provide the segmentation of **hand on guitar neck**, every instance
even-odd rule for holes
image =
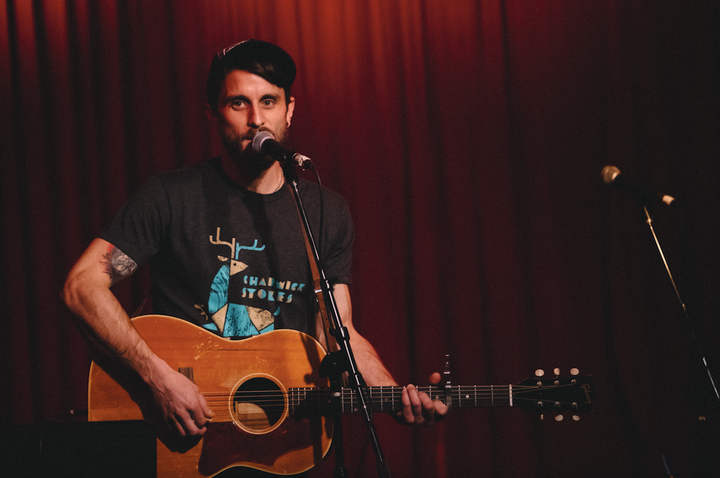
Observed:
[[[403,388],[402,397],[402,410],[395,414],[395,418],[399,423],[429,426],[436,422],[441,421],[447,412],[447,407],[441,400],[434,400],[429,397],[427,393],[419,391],[415,385],[410,384]],[[435,372],[430,377],[429,382],[432,386],[439,384],[441,379],[441,373]]]

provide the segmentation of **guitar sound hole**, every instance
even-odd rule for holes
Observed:
[[[274,381],[261,377],[255,377],[246,381],[238,387],[233,398],[233,414],[236,421],[243,427],[252,431],[262,432],[274,426],[282,418],[285,408],[285,402],[282,390]]]

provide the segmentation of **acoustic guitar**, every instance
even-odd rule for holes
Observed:
[[[332,439],[332,413],[358,411],[358,402],[354,390],[344,388],[333,395],[328,380],[318,372],[326,352],[318,342],[306,334],[291,330],[279,330],[242,340],[222,338],[183,320],[167,316],[147,315],[133,319],[133,324],[152,349],[171,366],[197,384],[215,415],[202,438],[186,441],[159,436],[157,451],[158,477],[209,477],[235,466],[248,467],[279,475],[299,473],[310,469],[328,453]],[[431,386],[418,388],[434,398],[449,402],[453,409],[472,407],[515,406],[547,413],[568,410],[578,413],[591,409],[594,391],[590,377],[573,376],[568,378],[532,378],[515,385],[465,386]],[[90,367],[88,401],[89,421],[143,420],[156,421],[157,417],[148,388],[132,373],[98,359]],[[394,412],[401,409],[402,387],[368,387],[365,396],[374,411]]]

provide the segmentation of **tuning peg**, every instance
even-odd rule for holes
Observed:
[[[545,372],[541,369],[537,369],[535,372],[535,376],[539,378],[544,376],[545,374]]]
[[[578,421],[580,421],[580,416],[576,415],[574,415],[573,414],[572,419],[577,422]]]
[[[563,420],[564,418],[565,417],[561,414],[555,416],[555,421],[559,422]]]
[[[579,374],[579,370],[577,368],[573,368],[570,370],[570,374],[574,376],[580,375]]]
[[[559,377],[560,375],[560,369],[558,368],[554,368],[553,374],[554,373],[556,377]]]

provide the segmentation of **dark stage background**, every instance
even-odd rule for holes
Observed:
[[[11,425],[66,421],[69,410],[85,408],[89,353],[57,296],[66,274],[79,255],[128,197],[151,174],[208,158],[218,147],[204,113],[204,84],[212,53],[250,36],[278,43],[295,57],[300,73],[292,91],[298,102],[291,132],[293,146],[314,159],[326,185],[348,198],[357,227],[352,293],[357,327],[372,341],[399,382],[423,383],[451,352],[455,384],[517,383],[539,368],[577,369],[595,378],[596,408],[579,421],[539,420],[517,408],[460,410],[432,429],[401,427],[382,415],[375,419],[393,475],[398,477],[525,476],[571,477],[666,476],[663,458],[675,477],[720,475],[718,414],[642,212],[626,193],[606,190],[599,174],[604,165],[615,164],[627,176],[683,201],[683,211],[654,206],[649,211],[712,369],[720,375],[720,10],[716,1],[537,0],[181,1],[0,1],[1,159],[0,163],[2,359],[1,423]],[[349,475],[375,476],[375,465],[358,416],[346,418]],[[139,305],[148,285],[145,273],[117,289],[128,310]],[[331,457],[314,470],[313,476],[331,476]]]

